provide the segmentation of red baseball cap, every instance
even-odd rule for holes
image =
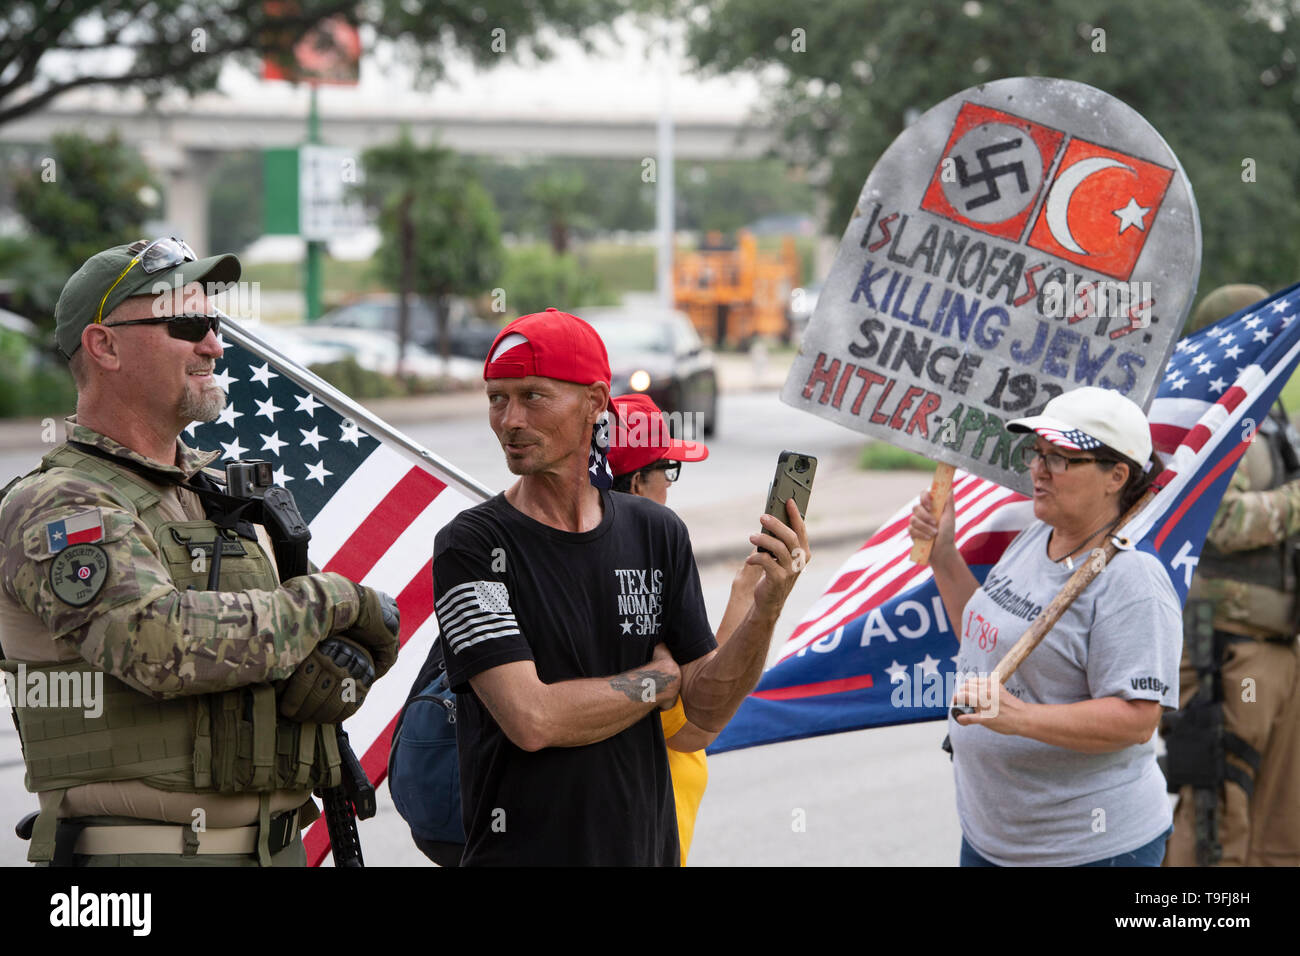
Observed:
[[[484,379],[538,376],[585,385],[600,381],[610,385],[611,375],[606,348],[598,333],[589,324],[577,317],[551,307],[543,312],[519,317],[504,327],[494,341],[485,362]]]
[[[617,419],[608,453],[612,475],[618,476],[632,472],[661,459],[686,462],[704,461],[710,452],[702,442],[685,442],[672,438],[660,409],[649,396],[641,393],[632,393],[611,398]]]

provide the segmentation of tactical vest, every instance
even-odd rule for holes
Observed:
[[[1263,630],[1282,635],[1294,634],[1296,629],[1296,559],[1300,536],[1292,535],[1279,544],[1253,550],[1225,553],[1206,541],[1197,566],[1197,577],[1239,582],[1246,586],[1248,603],[1252,610],[1251,624]],[[1300,437],[1279,410],[1280,406],[1274,406],[1257,430],[1257,437],[1263,440],[1270,456],[1271,474],[1267,486],[1250,489],[1256,491],[1272,490],[1300,476]],[[1195,580],[1188,600],[1197,598],[1201,593]]]
[[[275,687],[270,684],[250,685],[219,693],[157,700],[104,673],[101,714],[91,718],[84,707],[17,706],[20,695],[12,695],[26,768],[25,786],[41,796],[41,814],[28,859],[38,861],[38,838],[48,834],[50,851],[57,808],[66,789],[89,783],[137,780],[164,791],[264,794],[279,790],[307,790],[340,785],[342,774],[335,725],[292,722],[278,715]],[[202,550],[210,560],[219,529],[211,520],[171,521],[159,507],[162,497],[133,472],[64,444],[43,458],[39,472],[60,466],[109,485],[147,527],[178,591],[208,588],[208,561],[195,561]],[[219,591],[274,590],[280,585],[270,560],[256,541],[222,537]],[[22,664],[30,684],[34,673],[79,675],[97,670],[84,662],[29,662],[2,660],[0,667],[16,676]]]

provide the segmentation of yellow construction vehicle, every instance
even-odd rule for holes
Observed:
[[[709,232],[699,249],[677,255],[674,265],[674,297],[676,307],[687,313],[701,338],[718,346],[739,346],[759,337],[789,340],[790,328],[787,314],[791,291],[800,284],[801,264],[793,239],[783,236],[779,253],[773,255],[759,251],[754,236],[742,229],[731,244],[718,232]]]

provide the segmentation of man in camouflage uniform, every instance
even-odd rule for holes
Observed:
[[[1197,814],[1195,788],[1183,785],[1164,865],[1300,865],[1300,656],[1296,641],[1296,580],[1295,547],[1300,529],[1300,448],[1279,403],[1258,432],[1233,476],[1212,523],[1189,595],[1189,612],[1199,600],[1212,604],[1213,641],[1202,640],[1207,652],[1198,670],[1192,638],[1185,642],[1180,680],[1182,709],[1195,697],[1206,703],[1206,688],[1217,683],[1222,700],[1222,733],[1217,732],[1217,716],[1201,725],[1222,739],[1223,752],[1202,743],[1206,761],[1216,764],[1217,787],[1204,787],[1206,813]],[[1225,286],[1206,296],[1186,330],[1192,332],[1267,297],[1267,291],[1257,286]],[[1221,857],[1216,859],[1212,829],[1216,818]]]
[[[167,239],[115,247],[93,256],[66,283],[56,307],[56,337],[79,389],[76,415],[68,420],[68,440],[43,458],[40,468],[0,494],[0,651],[23,747],[27,788],[41,798],[28,859],[40,863],[87,865],[305,865],[300,829],[319,815],[309,793],[341,780],[335,723],[355,710],[364,689],[341,692],[342,674],[318,643],[344,644],[382,675],[396,659],[397,638],[383,618],[385,596],[334,573],[305,574],[279,584],[272,543],[262,525],[221,520],[221,495],[209,468],[220,453],[192,450],[178,439],[186,425],[216,419],[226,400],[212,373],[222,351],[204,284],[238,280],[240,266],[232,254],[198,260],[183,242]]]

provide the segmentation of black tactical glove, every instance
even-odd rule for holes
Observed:
[[[361,705],[375,677],[373,658],[366,649],[339,635],[322,641],[310,655],[283,684],[279,698],[279,711],[285,717],[301,723],[338,723],[350,717]]]
[[[358,585],[362,601],[361,610],[353,626],[340,635],[365,648],[373,659],[376,679],[383,676],[396,662],[399,647],[400,613],[395,600],[386,593]]]
[[[352,628],[323,640],[279,688],[279,711],[285,717],[299,722],[336,723],[350,717],[361,705],[371,684],[390,669],[396,660],[399,644],[400,613],[394,599],[385,593],[357,585],[362,607]]]

